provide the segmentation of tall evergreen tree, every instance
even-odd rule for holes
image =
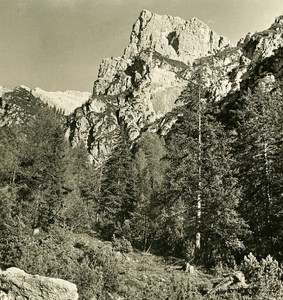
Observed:
[[[19,167],[21,159],[22,152],[21,148],[25,141],[25,136],[22,130],[17,126],[12,126],[7,127],[0,127],[0,138],[1,142],[0,147],[0,186],[4,186],[9,185],[11,186],[16,183],[16,179],[19,174]]]
[[[251,237],[249,245],[253,251],[260,255],[265,255],[269,254],[278,255],[280,242],[282,242],[282,226],[280,219],[282,218],[283,168],[283,109],[282,92],[279,87],[272,90],[266,90],[266,87],[259,86],[253,92],[249,91],[243,98],[244,105],[243,109],[240,113],[240,120],[238,128],[238,138],[235,147],[239,171],[239,183],[243,191],[243,200],[241,204],[241,211],[250,226],[253,233]]]
[[[167,164],[163,158],[166,152],[164,140],[157,135],[157,134],[146,132],[141,137],[138,143],[138,149],[135,154],[134,158],[137,175],[137,190],[138,196],[131,221],[131,234],[135,245],[144,251],[150,248],[154,241],[155,231],[155,219],[157,213],[155,209],[156,205],[157,197],[163,181]]]
[[[65,160],[66,154],[66,144],[64,136],[63,122],[57,114],[48,108],[42,108],[27,130],[26,137],[21,164],[21,172],[19,180],[22,186],[19,196],[19,204],[25,212],[24,206],[29,210],[26,221],[29,219],[33,227],[39,227],[47,229],[49,225],[59,220],[61,210],[63,203],[63,188],[65,168],[66,164]]]
[[[182,251],[187,252],[188,258],[196,258],[206,262],[215,263],[219,259],[234,254],[243,247],[240,237],[245,231],[245,224],[236,211],[240,196],[232,170],[232,159],[230,153],[229,140],[225,133],[222,125],[216,121],[213,112],[214,108],[208,102],[202,101],[201,89],[196,86],[190,86],[181,96],[185,105],[179,109],[179,117],[167,138],[167,142],[169,151],[168,158],[171,165],[167,173],[165,182],[169,192],[162,196],[169,213],[167,223],[176,217],[181,218],[183,225],[179,230],[180,241],[182,241]],[[178,209],[172,214],[170,207],[173,206]]]
[[[66,162],[66,169],[63,189],[65,194],[64,201],[64,205],[62,217],[66,226],[73,231],[78,232],[90,232],[90,230],[94,229],[96,221],[95,214],[96,216],[96,208],[98,197],[98,173],[94,165],[90,163],[87,150],[83,142],[75,147],[68,150]]]
[[[123,234],[127,235],[127,233],[122,230],[125,221],[130,219],[132,213],[135,205],[136,197],[136,186],[135,181],[136,175],[129,143],[125,134],[121,133],[120,139],[112,152],[112,154],[103,167],[101,185],[98,213],[99,213],[99,225],[101,233],[104,238],[109,239],[115,234]]]

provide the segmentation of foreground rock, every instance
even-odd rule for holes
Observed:
[[[223,278],[219,280],[217,280],[213,288],[207,293],[210,294],[219,293],[228,291],[233,290],[247,289],[249,287],[247,283],[246,285],[244,274],[240,271],[237,271],[237,272],[230,274],[228,274]]]
[[[45,277],[36,275],[32,275],[28,274],[21,270],[17,268],[10,268],[5,271],[0,271],[0,300],[24,300],[28,299],[37,300],[77,300],[78,298],[77,289],[76,285],[65,280]]]

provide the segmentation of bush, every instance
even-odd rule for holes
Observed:
[[[36,236],[24,236],[21,241],[12,239],[6,241],[6,244],[1,244],[0,251],[0,259],[6,263],[6,267],[15,266],[31,274],[36,274],[44,276],[61,278],[77,284],[80,299],[90,300],[93,299],[108,299],[108,292],[115,293],[119,287],[117,262],[111,248],[105,246],[101,247],[89,244],[87,236],[83,242],[79,241],[70,233],[61,228],[53,228],[48,234],[43,232]]]
[[[112,240],[112,246],[115,251],[120,251],[122,253],[131,253],[133,250],[131,243],[125,238],[124,237],[120,238],[116,238],[115,235],[113,235]]]
[[[282,277],[283,271],[276,260],[269,255],[264,259],[259,262],[251,252],[248,256],[245,256],[244,261],[241,266],[241,269],[245,275],[247,280],[250,285],[250,289],[256,299],[266,300],[274,298],[275,299],[283,299],[283,288]]]
[[[20,258],[22,254],[19,237],[14,236],[10,236],[5,238],[0,238],[0,269],[5,269],[10,267],[15,266],[16,263]]]

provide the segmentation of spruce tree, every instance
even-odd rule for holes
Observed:
[[[61,118],[54,112],[48,108],[42,108],[41,110],[27,129],[26,138],[26,142],[23,146],[23,155],[20,167],[20,181],[22,188],[19,193],[19,204],[26,213],[26,222],[30,222],[32,227],[38,227],[46,229],[52,224],[60,220],[60,215],[63,203],[63,189],[65,169],[66,164],[65,160],[66,156],[66,142],[64,136],[63,124]]]
[[[241,204],[241,212],[250,226],[253,233],[250,237],[249,242],[250,249],[259,255],[265,255],[269,254],[278,255],[279,250],[282,239],[282,224],[280,220],[282,218],[283,154],[283,111],[282,92],[280,88],[276,87],[272,90],[268,89],[264,86],[258,86],[253,92],[249,90],[243,98],[243,109],[239,112],[240,120],[237,130],[238,134],[238,138],[235,144],[235,149],[239,171],[239,182],[240,186],[243,190],[243,200]]]
[[[166,152],[164,140],[157,135],[157,134],[149,132],[145,132],[138,141],[137,150],[134,157],[135,166],[137,174],[137,198],[132,216],[131,223],[132,238],[134,241],[134,245],[143,250],[144,251],[150,249],[154,241],[154,239],[156,228],[155,220],[158,213],[155,208],[157,204],[157,196],[161,188],[164,177],[167,164],[163,159]]]
[[[168,152],[168,159],[170,163],[170,167],[166,174],[166,185],[169,191],[163,196],[165,207],[169,213],[167,222],[177,217],[182,220],[183,227],[179,230],[183,245],[182,251],[189,258],[213,264],[224,258],[228,262],[231,257],[244,247],[240,237],[246,232],[246,227],[236,210],[241,196],[240,191],[237,187],[235,177],[232,170],[233,162],[230,151],[230,141],[222,125],[215,119],[215,107],[203,98],[201,89],[196,85],[190,86],[181,96],[181,100],[186,104],[178,109],[178,118],[167,138]],[[169,208],[175,206],[175,213]]]
[[[125,133],[122,132],[116,146],[112,151],[111,155],[103,167],[102,174],[100,194],[98,208],[98,222],[101,235],[107,239],[111,239],[114,234],[127,236],[127,232],[123,231],[123,226],[125,225],[125,221],[130,219],[132,213],[135,205],[136,197],[136,187],[135,180],[136,176],[132,156],[130,149],[130,144]]]

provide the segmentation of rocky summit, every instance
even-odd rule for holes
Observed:
[[[186,21],[181,18],[163,15],[163,16],[143,10],[140,15],[133,28],[130,38],[130,45],[125,49],[124,58],[130,58],[137,55],[144,50],[151,49],[159,53],[163,56],[184,62],[186,64],[192,63],[194,60],[210,53],[210,54],[229,45],[230,43],[228,39],[222,36],[220,36],[209,28],[206,24],[196,18]]]
[[[130,43],[126,48],[122,57],[105,59],[101,63],[97,79],[94,85],[92,98],[79,108],[69,117],[67,135],[72,144],[76,144],[83,140],[88,146],[90,152],[96,161],[108,156],[119,135],[119,128],[122,123],[126,125],[130,139],[134,140],[139,136],[141,129],[154,122],[172,110],[178,97],[190,78],[193,68],[192,63],[199,58],[226,49],[229,45],[228,39],[218,35],[206,25],[195,18],[186,21],[178,17],[163,16],[143,10],[133,27],[130,39]]]
[[[130,37],[130,43],[126,48],[122,57],[105,59],[101,63],[97,79],[94,84],[92,97],[69,116],[67,124],[67,136],[73,145],[83,141],[87,144],[88,149],[95,161],[100,161],[109,155],[119,136],[119,129],[122,123],[126,128],[131,141],[137,139],[143,129],[150,128],[157,131],[158,124],[165,124],[166,114],[179,104],[177,100],[182,91],[201,69],[204,84],[210,101],[221,101],[232,96],[251,85],[255,85],[258,80],[274,81],[276,76],[281,76],[283,32],[282,17],[278,17],[268,30],[254,34],[250,33],[235,46],[231,45],[228,39],[218,35],[205,24],[195,18],[186,21],[178,17],[162,16],[143,10],[134,25]],[[275,59],[278,63],[272,64]]]

